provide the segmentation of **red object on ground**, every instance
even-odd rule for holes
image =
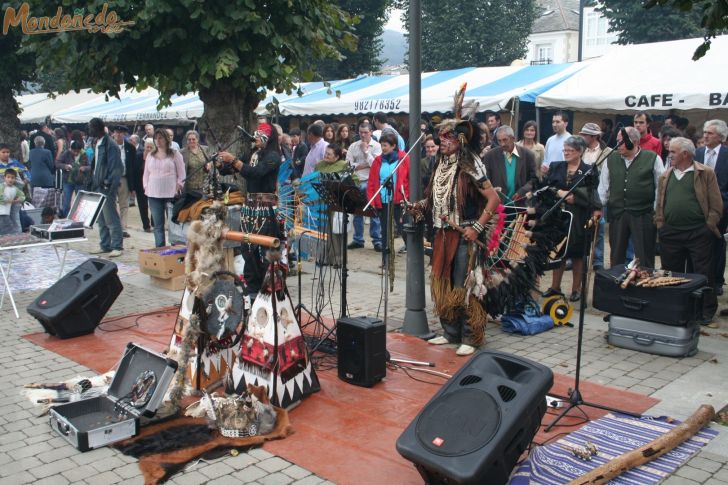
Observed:
[[[434,385],[413,380],[401,370],[388,370],[386,378],[372,388],[353,386],[338,379],[336,368],[318,372],[322,390],[308,398],[290,412],[291,421],[296,433],[284,440],[265,443],[266,450],[336,483],[345,484],[367,484],[376,483],[421,484],[422,480],[412,464],[398,454],[395,447],[397,438],[446,380],[414,371],[414,377],[438,383]],[[170,340],[177,312],[176,308],[164,308],[155,315],[143,316],[133,315],[103,323],[99,327],[107,330],[124,329],[116,332],[105,332],[97,328],[94,334],[63,340],[41,333],[26,335],[27,340],[102,373],[112,367],[123,353],[127,343],[131,341],[157,351],[165,350]],[[435,370],[452,375],[469,359],[456,356],[452,348],[429,345],[417,338],[390,332],[387,337],[387,347],[393,358],[435,362]],[[656,404],[659,400],[630,392],[582,381],[580,389],[585,400],[634,412],[643,412]],[[583,426],[583,417],[578,410],[574,410],[549,434],[543,434],[543,426],[535,438],[535,443],[541,443],[555,435],[575,430]],[[555,373],[551,394],[564,396],[573,384],[573,377]],[[592,420],[607,413],[593,408],[581,407]],[[544,426],[552,421],[556,413],[551,409],[543,419]]]

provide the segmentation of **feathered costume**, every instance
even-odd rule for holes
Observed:
[[[496,316],[516,308],[535,286],[536,276],[543,274],[549,263],[549,255],[568,233],[569,216],[556,209],[545,222],[539,218],[558,200],[550,189],[539,191],[529,201],[530,208],[516,207],[507,201],[494,211],[480,234],[478,244],[468,244],[463,237],[463,228],[479,226],[477,222],[486,209],[487,200],[480,190],[492,187],[486,173],[485,168],[478,156],[480,133],[476,124],[469,119],[478,108],[477,103],[464,103],[465,83],[455,94],[454,118],[445,120],[439,125],[440,137],[456,137],[459,142],[459,150],[453,155],[439,154],[424,200],[415,203],[411,210],[416,220],[425,215],[431,218],[436,231],[434,235],[431,280],[431,291],[436,313],[440,318],[446,338],[449,342],[478,346],[484,343],[484,331],[488,314]]]

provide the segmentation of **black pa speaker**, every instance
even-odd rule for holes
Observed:
[[[367,387],[371,387],[382,379],[386,374],[386,328],[382,320],[365,317],[352,318],[347,316],[337,320],[337,361],[339,378],[351,384]]]
[[[397,450],[405,458],[412,462],[427,484],[505,484],[514,466],[537,432],[546,410],[546,394],[553,384],[553,373],[549,368],[531,361],[502,352],[482,351],[474,355],[441,389],[410,424],[397,441]]]
[[[78,266],[60,279],[28,306],[27,311],[41,323],[47,333],[57,336],[62,339],[88,334],[93,332],[123,289],[116,264],[108,260],[92,258]]]

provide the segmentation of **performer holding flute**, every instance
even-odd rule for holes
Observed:
[[[433,247],[431,282],[432,297],[445,334],[427,341],[435,345],[454,343],[460,344],[455,354],[462,356],[471,355],[484,341],[484,332],[487,314],[481,302],[473,295],[468,295],[464,286],[471,252],[483,250],[481,246],[472,243],[485,234],[488,223],[494,217],[500,199],[487,176],[485,166],[477,155],[480,133],[476,124],[462,114],[465,89],[464,84],[455,95],[455,118],[446,120],[439,124],[440,150],[430,183],[425,192],[425,199],[407,206],[408,211],[419,221],[426,214],[431,217],[435,232]],[[471,105],[471,115],[475,111]]]
[[[218,152],[219,166],[221,175],[238,172],[246,179],[248,191],[245,204],[242,209],[241,220],[242,231],[246,233],[276,237],[281,241],[282,253],[279,263],[282,271],[287,272],[287,261],[285,247],[285,232],[281,222],[277,216],[277,202],[276,187],[278,171],[281,164],[281,153],[277,130],[267,123],[260,123],[254,134],[255,151],[244,161],[226,151]],[[245,264],[243,273],[246,280],[249,294],[254,295],[259,292],[269,265],[265,258],[267,249],[256,244],[252,240],[244,242],[236,250],[236,254],[242,254]]]

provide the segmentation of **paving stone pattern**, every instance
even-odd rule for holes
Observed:
[[[92,375],[91,370],[20,338],[25,334],[43,330],[24,310],[41,291],[14,294],[21,316],[16,320],[7,297],[0,314],[0,338],[4,344],[0,351],[0,484],[47,484],[86,483],[97,485],[117,483],[134,484],[143,482],[135,460],[108,447],[81,454],[50,430],[46,417],[37,417],[37,411],[20,393],[23,385],[30,382],[64,380],[79,374]],[[604,340],[606,325],[590,309],[590,325],[585,329],[582,376],[591,381],[648,395],[655,393],[675,380],[687,375],[713,358],[713,353],[701,351],[695,357],[682,359],[661,357],[609,347]],[[241,483],[314,485],[332,483],[261,448],[246,453],[214,460],[195,462],[169,480],[173,484],[237,484]],[[517,354],[541,362],[562,374],[574,374],[576,329],[563,327],[532,337],[522,337],[505,334],[497,324],[489,324],[487,330],[487,347]],[[381,256],[373,251],[368,241],[367,248],[349,252],[349,315],[381,313],[381,279],[377,267]],[[180,294],[151,286],[147,277],[139,273],[123,276],[124,290],[107,315],[117,316],[179,303]],[[728,484],[728,453],[704,450],[664,482],[670,484]],[[388,328],[398,332],[405,309],[406,255],[396,255],[396,289],[390,296]],[[130,209],[131,239],[124,239],[125,251],[120,261],[136,265],[138,249],[153,247],[153,236],[141,231],[137,210]],[[322,279],[312,280],[316,268],[307,261],[302,277],[302,300],[310,310],[316,308],[315,290]],[[327,295],[321,314],[334,316],[339,314],[339,280],[323,277]],[[88,231],[89,241],[73,248],[87,252],[98,247],[96,231]],[[721,328],[708,331],[704,338],[728,341],[720,335],[728,329],[728,322],[720,321]],[[298,300],[297,277],[289,277],[288,282],[293,299]],[[428,322],[433,330],[439,330],[439,325],[431,310],[428,293]],[[566,289],[571,284],[567,274],[564,283]]]

